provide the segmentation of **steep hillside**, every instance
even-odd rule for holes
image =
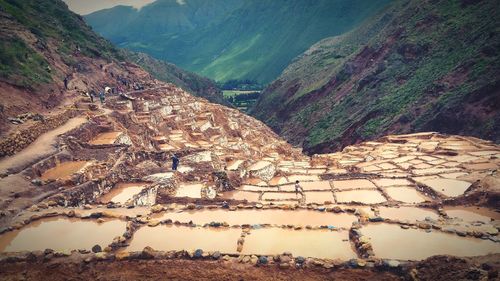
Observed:
[[[81,17],[69,11],[63,1],[40,1],[0,0],[0,135],[6,133],[13,128],[8,118],[16,119],[20,114],[33,113],[54,113],[55,108],[61,109],[66,100],[78,98],[87,91],[100,89],[103,85],[112,86],[118,85],[117,79],[110,73],[119,74],[123,72],[123,62],[127,61],[126,54],[92,31]],[[171,65],[165,66],[163,62],[154,63],[150,61],[150,65],[159,65],[161,71],[168,72],[157,76],[178,85],[195,94],[206,97],[216,102],[221,100],[220,95],[211,82],[194,74],[185,72]],[[108,64],[114,64],[117,68],[106,73]],[[68,82],[68,89],[63,84],[66,77]],[[174,79],[168,76],[179,78]]]
[[[100,83],[110,82],[99,68],[100,64],[122,59],[120,53],[107,41],[93,32],[85,23],[81,17],[68,11],[66,5],[61,1],[26,1],[0,0],[0,132],[3,135],[13,128],[7,118],[16,118],[19,114],[34,113],[47,113],[63,103],[69,98],[74,98],[77,94],[75,87],[82,89],[86,88],[98,87]],[[70,82],[66,90],[63,80],[67,77]],[[71,86],[72,91],[68,91]]]
[[[158,58],[172,62],[179,66],[219,81],[225,81],[233,79],[249,79],[264,83],[272,81],[289,64],[290,60],[307,49],[312,44],[326,37],[342,34],[355,26],[361,21],[385,5],[390,0],[341,0],[337,1],[323,0],[316,1],[300,0],[241,0],[237,1],[219,0],[212,1],[188,0],[181,4],[174,0],[159,0],[138,11],[128,7],[120,7],[96,12],[85,17],[95,30],[119,46],[146,53]],[[118,17],[121,21],[108,21]]]
[[[224,99],[222,92],[215,83],[215,82],[209,79],[188,71],[186,71],[170,63],[161,60],[155,59],[148,55],[143,53],[138,53],[124,50],[125,56],[127,59],[140,66],[153,75],[156,79],[171,83],[196,96],[202,97],[212,102],[228,106],[232,106],[229,102]]]
[[[467,0],[413,1],[400,0],[394,3],[387,9],[348,34],[323,40],[298,57],[265,91],[254,109],[253,114],[265,122],[293,143],[302,145],[310,153],[331,151],[359,141],[373,139],[389,133],[400,133],[432,130],[448,133],[476,136],[500,142],[500,34],[498,0],[471,1]]]

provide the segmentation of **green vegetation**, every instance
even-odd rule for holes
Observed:
[[[240,110],[244,112],[246,112],[252,108],[253,106],[257,101],[260,95],[260,91],[237,90],[223,90],[223,95],[226,100],[235,106]]]
[[[196,96],[202,97],[212,102],[229,106],[232,104],[226,100],[218,86],[215,82],[209,79],[179,68],[173,64],[155,59],[146,54],[140,53],[136,53],[129,51],[123,50],[124,56],[129,60],[139,65],[154,76],[157,79],[174,84]]]
[[[186,5],[179,5],[176,0],[160,0],[144,7],[139,11],[122,6],[96,12],[84,17],[95,30],[118,45],[136,51],[147,53],[157,58],[172,62],[181,67],[220,81],[250,79],[265,84],[273,80],[291,61],[296,56],[304,51],[312,44],[326,37],[338,35],[349,30],[387,4],[390,0],[240,0],[186,0]],[[109,20],[119,18],[119,21]]]
[[[17,82],[18,86],[28,87],[42,83],[47,83],[51,81],[50,69],[46,60],[32,49],[27,46],[22,40],[16,37],[8,40],[2,40],[0,43],[0,77],[3,79],[11,79]]]
[[[232,79],[234,80],[230,80],[223,83],[219,82],[218,85],[221,89],[226,90],[234,90],[253,91],[260,91],[265,87],[257,82],[258,81],[252,80],[240,80]]]
[[[68,11],[66,6],[62,1],[40,0],[0,0],[0,10],[5,16],[2,20],[7,25],[13,28],[17,26],[21,30],[26,30],[27,35],[22,32],[17,33],[13,32],[0,32],[0,58],[1,62],[0,71],[0,77],[12,84],[20,86],[33,88],[37,85],[51,82],[54,74],[47,60],[49,53],[49,48],[56,48],[63,61],[69,65],[74,63],[72,57],[76,51],[89,57],[120,58],[117,50],[107,41],[93,32],[85,23],[80,16]],[[25,36],[29,37],[30,44]]]
[[[401,0],[393,3],[385,10],[367,21],[354,30],[344,35],[323,40],[298,57],[283,72],[281,76],[264,91],[252,113],[292,140],[303,138],[303,145],[308,152],[316,152],[336,149],[359,140],[373,139],[389,133],[403,133],[419,131],[438,131],[446,133],[473,135],[500,142],[500,124],[490,122],[500,119],[498,95],[500,80],[500,25],[500,18],[494,0],[473,1],[447,0],[429,1]]]
[[[96,34],[85,22],[80,16],[70,12],[64,2],[57,0],[0,0],[0,9],[2,25],[12,28],[6,32],[0,32],[0,79],[14,85],[32,89],[36,89],[37,85],[44,84],[63,79],[63,74],[58,72],[59,67],[58,56],[67,67],[78,67],[81,57],[104,59],[108,61],[120,61],[127,60],[137,63],[154,75],[157,79],[172,83],[195,95],[206,98],[210,101],[230,106],[231,104],[225,100],[214,81],[183,70],[172,64],[154,59],[144,54],[136,54],[116,48],[108,41]]]

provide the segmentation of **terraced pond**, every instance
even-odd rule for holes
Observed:
[[[50,249],[62,251],[67,251],[75,249],[85,249],[90,250],[94,245],[98,244],[103,248],[112,242],[113,238],[122,234],[125,230],[126,221],[110,220],[100,223],[93,220],[70,219],[57,217],[55,218],[42,219],[34,222],[18,230],[8,232],[0,236],[0,252],[32,251]]]

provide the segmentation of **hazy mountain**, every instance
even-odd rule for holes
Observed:
[[[348,34],[323,40],[298,57],[264,92],[252,113],[295,144],[302,144],[308,152],[330,151],[363,140],[371,139],[390,133],[401,133],[433,130],[447,133],[471,135],[500,142],[500,25],[498,1],[494,0],[474,1],[466,0],[400,1],[395,3]]]
[[[253,79],[265,84],[277,77],[293,58],[304,51],[314,43],[326,37],[344,33],[384,6],[390,0],[211,0],[185,0],[183,5],[174,0],[159,0],[139,10],[122,6],[96,12],[85,17],[91,26],[98,32],[119,46],[146,53],[158,58],[170,61],[184,68],[220,81],[226,81],[232,79]]]

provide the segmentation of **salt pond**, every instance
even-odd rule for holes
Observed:
[[[276,255],[287,251],[296,256],[337,259],[346,260],[357,257],[348,239],[348,231],[312,230],[295,230],[276,228],[265,228],[250,231],[252,232],[245,238],[245,242],[243,246],[242,254]]]
[[[154,218],[163,220],[166,219],[171,219],[174,221],[187,222],[191,221],[201,225],[212,222],[226,222],[230,225],[237,225],[248,224],[252,225],[257,224],[296,225],[309,225],[313,226],[330,225],[338,227],[350,227],[353,221],[357,221],[357,217],[351,214],[343,213],[338,213],[322,212],[310,210],[243,210],[231,211],[217,209],[213,210],[192,211],[174,212],[168,212]]]
[[[143,227],[136,231],[129,245],[126,249],[128,251],[142,251],[147,245],[156,250],[161,250],[165,251],[174,250],[190,250],[201,249],[205,251],[219,251],[223,253],[233,254],[237,252],[237,242],[241,234],[241,229],[227,228],[212,228],[190,227],[170,225],[161,225],[154,227]]]
[[[119,220],[109,220],[101,223],[91,220],[74,219],[54,217],[33,222],[23,228],[6,233],[0,236],[0,252],[32,251],[50,249],[64,251],[76,249],[85,249],[90,250],[94,245],[98,244],[103,248],[112,242],[113,238],[122,234],[125,230],[126,222]]]
[[[67,179],[72,175],[76,173],[82,169],[86,166],[88,162],[84,161],[67,161],[69,162],[65,162],[58,164],[54,167],[45,171],[41,176],[40,178],[43,180],[50,180]]]
[[[496,243],[489,240],[484,240],[476,238],[462,237],[456,235],[434,231],[428,233],[420,229],[401,229],[398,225],[386,224],[369,224],[361,229],[362,234],[369,237],[376,257],[392,259],[413,260],[421,260],[434,255],[476,256],[494,253],[500,253],[500,243]]]

